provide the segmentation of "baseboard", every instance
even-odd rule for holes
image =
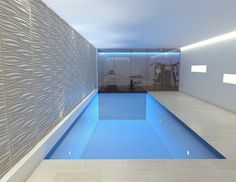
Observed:
[[[97,93],[97,89],[92,92],[75,108],[45,137],[25,156],[5,175],[4,175],[0,181],[3,182],[24,182],[32,173],[49,152],[52,148],[63,135],[76,119],[82,112],[90,102]]]

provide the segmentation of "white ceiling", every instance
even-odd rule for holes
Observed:
[[[82,35],[97,48],[179,48],[183,46],[236,30],[236,0],[42,0]]]

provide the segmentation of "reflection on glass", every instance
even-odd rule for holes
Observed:
[[[137,92],[149,91],[164,90],[178,90],[179,82],[179,73],[180,51],[175,49],[176,50],[156,50],[141,49],[137,50],[99,50],[99,91],[108,92],[118,91],[123,92],[128,92],[132,91]]]

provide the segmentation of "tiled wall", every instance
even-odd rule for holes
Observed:
[[[0,0],[0,94],[0,178],[13,166],[31,149],[85,97],[97,87],[96,82],[96,49],[90,44],[80,35],[43,3],[39,0]]]

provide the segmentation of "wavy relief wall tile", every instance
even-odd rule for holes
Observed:
[[[52,10],[48,9],[48,21],[50,50],[51,58],[52,70],[52,74],[55,86],[54,90],[55,100],[55,105],[56,107],[54,111],[55,113],[56,120],[59,121],[64,112],[64,91],[65,93],[64,77],[63,72],[64,70],[62,65],[59,64],[63,62],[63,56],[62,58],[63,51],[60,46],[61,44],[61,40],[60,29],[61,31],[60,19]]]
[[[94,83],[93,84],[94,77],[94,73],[95,73],[93,68],[91,67],[87,67],[89,74],[86,75],[88,76],[87,79],[89,84],[87,84],[87,89],[86,87],[87,91],[89,90],[92,90],[92,87]],[[87,44],[88,59],[87,57],[89,64],[93,64],[91,62],[91,57],[93,54],[93,52],[91,48],[91,47],[90,43],[88,46]]]
[[[6,99],[5,96],[4,77],[3,68],[2,53],[1,42],[0,40],[0,178],[2,177],[2,173],[3,174],[9,170],[11,166],[11,161],[10,146],[9,133],[7,119]],[[1,32],[2,30],[0,28],[0,38],[1,36]],[[0,13],[1,11],[1,5],[0,7]],[[1,15],[0,17],[1,19]]]
[[[78,55],[81,53],[77,51],[76,48],[73,43],[74,37],[74,33],[73,29],[72,29],[68,26],[66,26],[67,30],[67,35],[69,35],[70,39],[69,43],[71,48],[67,49],[67,57],[69,58],[68,61],[70,63],[67,68],[67,73],[68,71],[67,77],[70,78],[70,83],[69,88],[67,91],[67,95],[66,93],[67,98],[65,104],[65,110],[68,112],[71,110],[69,109],[75,107],[77,100],[76,101],[78,92],[77,94],[75,87],[76,88],[74,81],[74,79],[78,79],[74,73],[75,69],[76,69],[75,62],[77,55]],[[65,23],[64,25],[66,25]]]
[[[81,59],[78,63],[77,66],[78,64],[78,69],[81,75],[79,79],[80,83],[80,85],[83,87],[80,87],[81,97],[82,98],[86,97],[85,96],[86,88],[87,73],[85,73],[89,70],[86,69],[86,63],[87,65],[86,61],[88,61],[87,57],[86,53],[87,54],[86,46],[87,42],[86,43],[82,37],[78,37],[78,41],[81,43],[78,45],[80,52],[81,52],[85,53],[80,55]]]
[[[66,23],[43,3],[39,0],[0,0],[0,27],[3,55],[5,85],[3,85],[2,67],[0,67],[0,89],[4,87],[7,93],[0,92],[0,127],[0,163],[0,177],[11,167],[17,162],[42,138],[87,95],[96,87],[96,49]],[[8,104],[4,106],[3,100]]]
[[[30,26],[29,5],[27,0],[21,1],[14,0],[8,1],[3,0],[3,3],[5,3],[2,7],[5,12],[1,15],[2,35],[2,40],[3,60],[5,67],[5,83],[8,108],[8,119],[10,135],[11,146],[12,164],[17,163],[32,147],[37,142],[36,137],[36,127],[35,108],[36,110],[35,102],[36,98],[32,86],[35,82],[34,71],[34,67],[32,64],[31,32]]]
[[[93,65],[89,67],[90,72],[89,77],[90,75],[91,85],[91,90],[93,90],[97,87],[97,83],[96,79],[97,75],[97,63],[93,60],[96,59],[97,55],[97,53],[96,49],[94,49],[92,45],[90,45],[89,52],[90,57],[89,58],[89,65]]]
[[[93,87],[94,85],[93,89],[97,88],[98,87],[97,76],[98,72],[97,74],[98,69],[98,65],[97,61],[93,61],[93,59],[97,60],[98,59],[97,56],[97,50],[93,48],[92,44],[90,49],[93,51],[91,51],[92,53],[90,59],[90,64],[93,65],[93,72],[92,70],[93,74],[93,82],[94,80]]]
[[[61,73],[62,75],[63,73],[63,80],[62,80],[64,87],[65,85],[64,92],[64,115],[68,115],[67,114],[70,110],[70,103],[69,94],[71,90],[71,84],[70,67],[72,66],[71,63],[71,57],[70,53],[71,41],[70,32],[68,31],[69,27],[67,24],[63,24],[63,22],[64,21],[60,20],[60,26],[61,24],[60,31],[60,49],[62,54],[61,55],[60,65],[63,65],[63,69]]]
[[[79,102],[77,96],[79,92],[77,90],[77,86],[79,86],[75,84],[75,80],[79,80],[80,79],[76,73],[77,68],[76,61],[81,53],[76,49],[75,42],[75,33],[73,29],[72,30],[70,33],[71,40],[70,43],[71,44],[70,47],[69,52],[71,52],[70,55],[70,67],[68,68],[68,72],[70,72],[70,74],[69,76],[71,77],[70,84],[70,92],[68,94],[69,102],[70,107],[75,107],[76,103]]]
[[[85,93],[89,91],[92,83],[91,82],[91,70],[87,63],[85,62],[81,63],[83,64],[82,74],[86,76],[84,77],[83,78],[83,85],[85,85],[85,87],[83,87],[83,96],[85,96]],[[83,48],[85,53],[86,51],[85,57],[85,59],[88,63],[89,61],[89,57],[90,59],[89,52],[89,44],[87,43],[83,40],[82,41],[84,42],[84,46]],[[85,74],[85,72],[87,72],[90,74]]]
[[[65,94],[65,107],[64,105],[65,114],[70,112],[71,108],[75,107],[76,104],[75,95],[78,95],[77,94],[74,88],[75,88],[73,81],[73,79],[75,79],[74,71],[75,63],[74,61],[76,56],[81,53],[74,51],[73,45],[73,41],[72,28],[70,28],[68,24],[63,23],[62,30],[62,38],[63,42],[64,42],[62,46],[65,51],[64,58],[66,60],[65,71],[66,71],[65,74],[67,84],[67,88]],[[65,41],[68,39],[70,41]],[[67,30],[70,29],[70,31]]]
[[[31,26],[32,36],[32,59],[35,66],[34,74],[36,78],[36,82],[34,83],[35,93],[37,97],[37,101],[36,105],[37,107],[36,111],[38,140],[42,139],[51,129],[56,123],[55,121],[54,112],[55,104],[54,99],[55,99],[53,94],[54,88],[53,79],[51,73],[52,69],[50,51],[49,53],[50,48],[48,40],[49,36],[47,10],[47,6],[39,0],[30,0],[31,18],[32,28]]]
[[[82,71],[83,64],[82,66],[83,54],[78,54],[75,65],[76,71],[75,82],[77,86],[78,84],[77,89],[81,91],[78,94],[78,100],[82,99],[83,98],[83,94],[82,92],[83,88],[82,79],[83,75],[81,69]],[[82,42],[80,42],[81,40],[81,36],[78,34],[76,34],[75,37],[75,46],[77,51],[78,49],[78,52],[82,52],[83,51],[82,48]]]

